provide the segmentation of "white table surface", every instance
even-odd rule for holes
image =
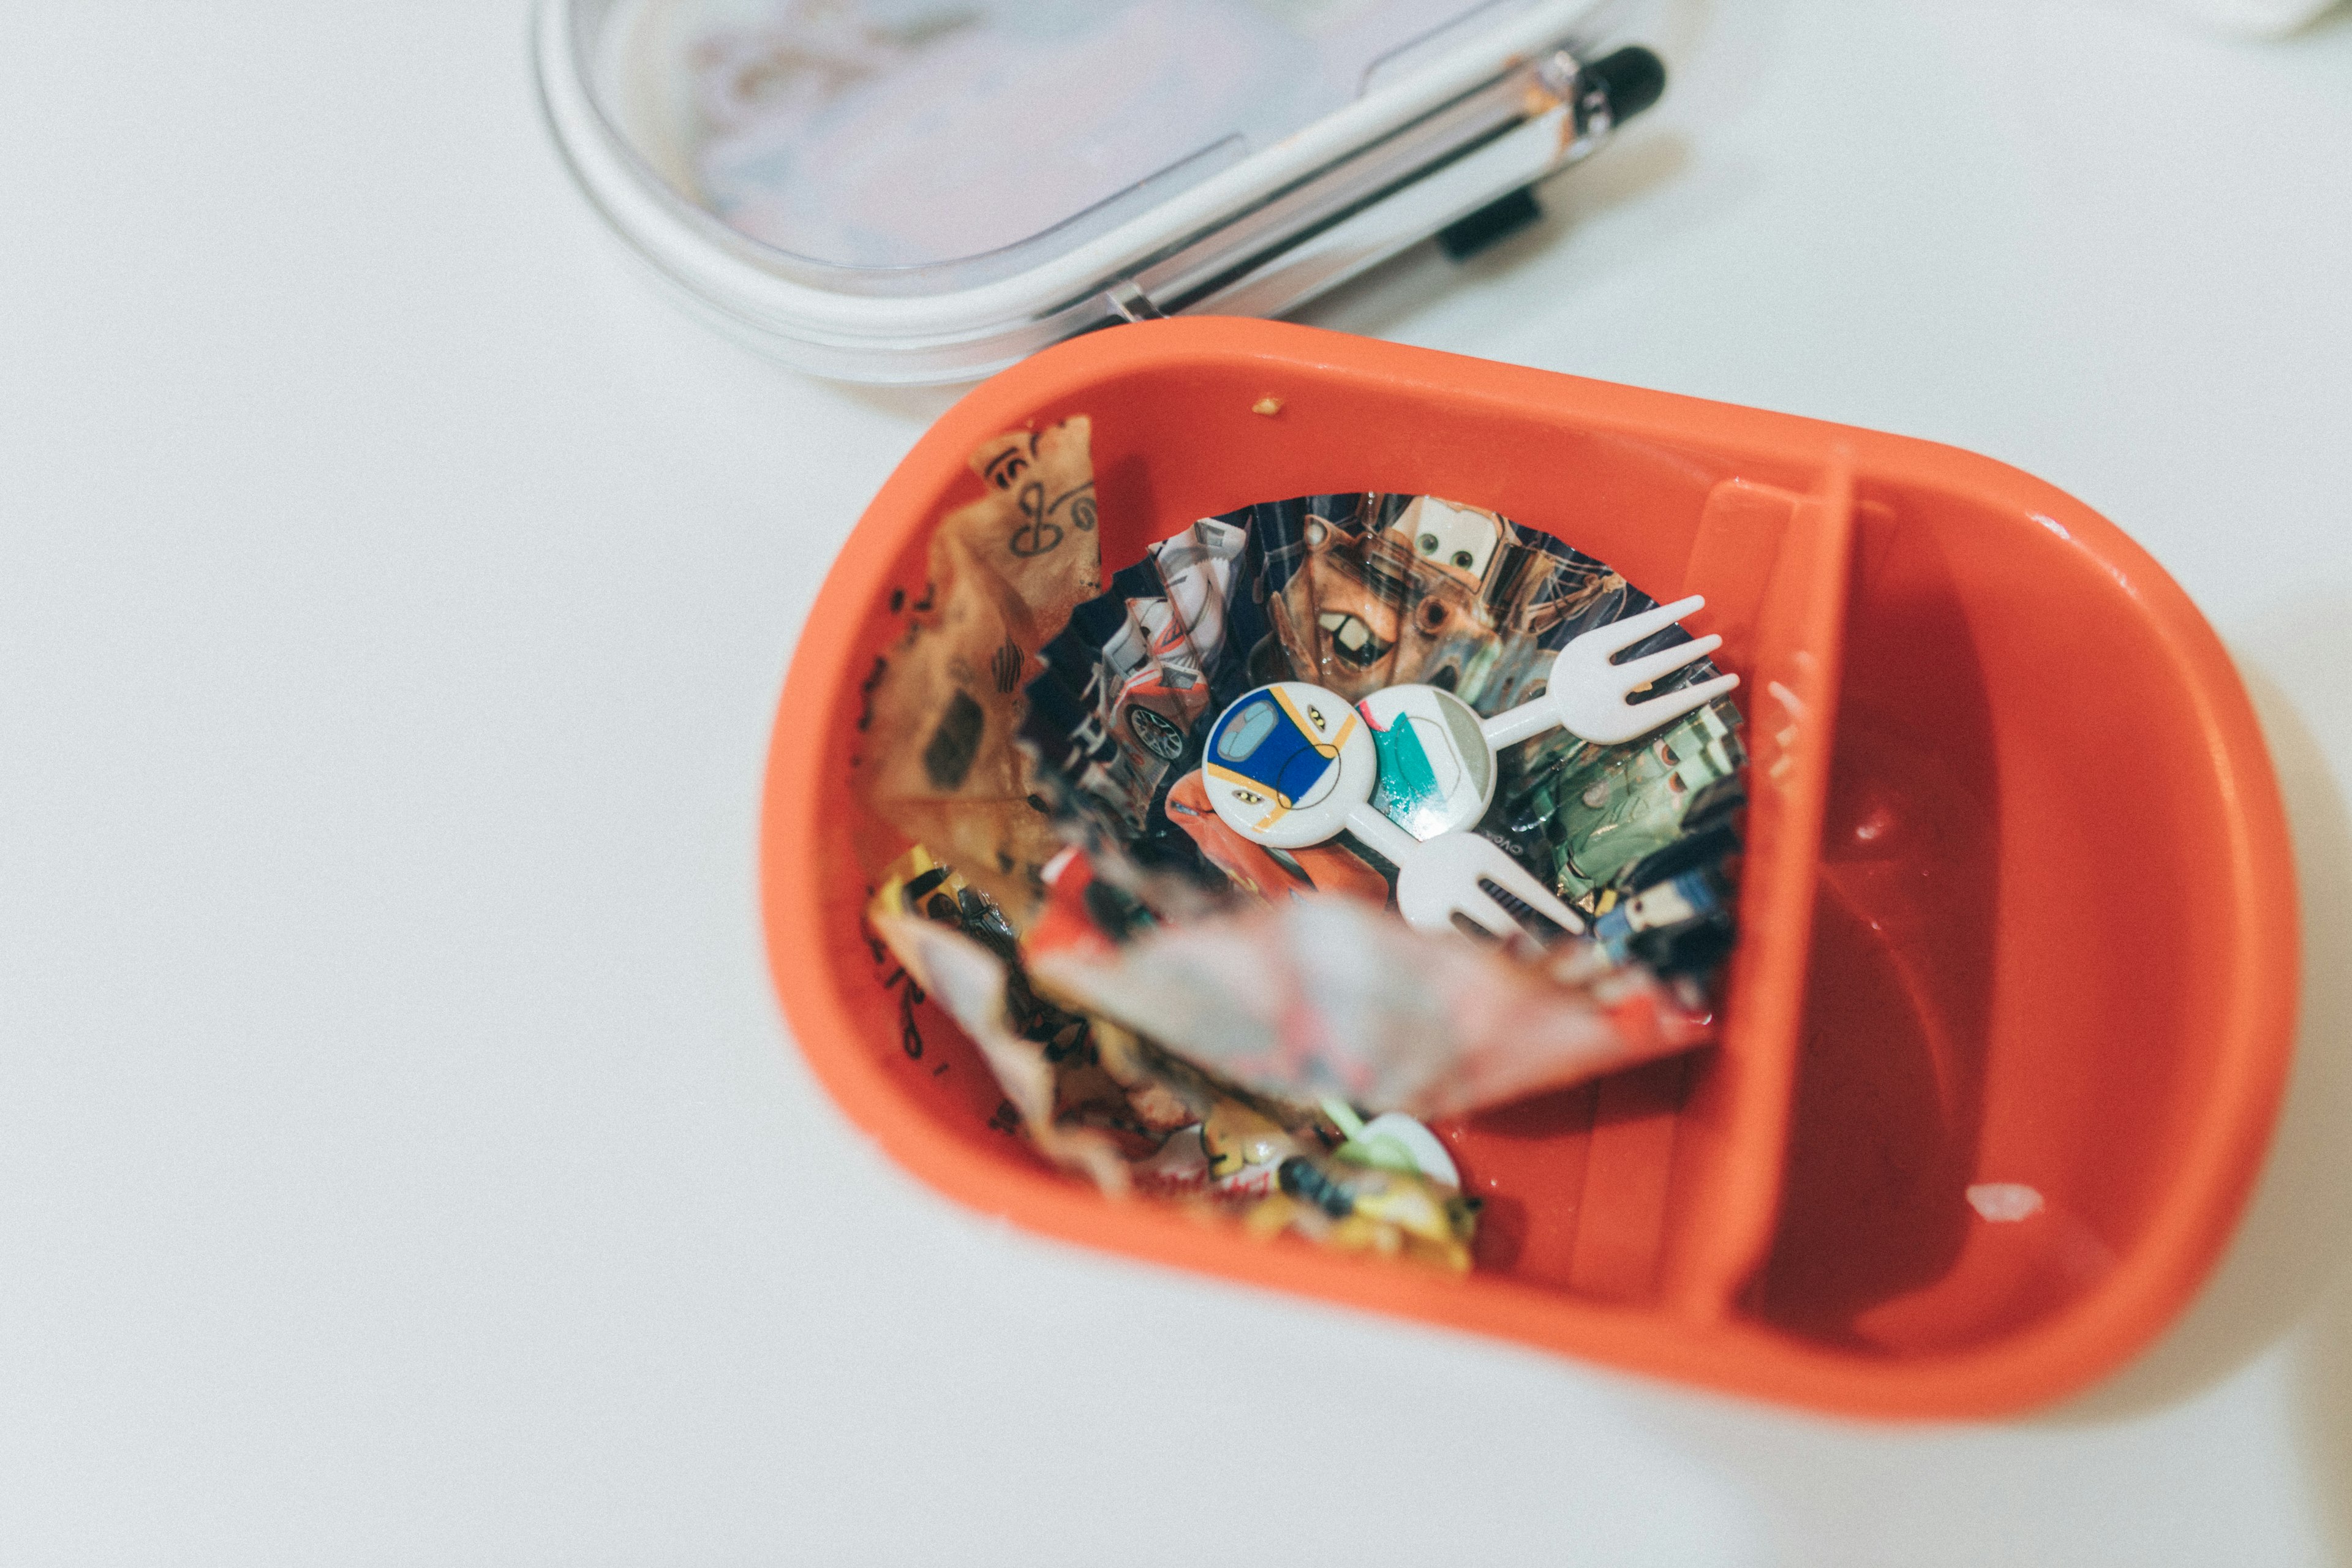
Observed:
[[[2352,16],[2277,45],[2232,44],[2126,5],[1690,0],[1655,33],[1679,68],[1669,100],[1598,163],[1550,189],[1544,227],[1459,270],[1423,252],[1311,312],[1360,331],[1939,438],[2026,467],[2111,514],[2179,577],[2240,655],[2270,725],[2301,845],[2310,927],[2306,1031],[2277,1158],[2219,1282],[2153,1356],[2077,1404],[2003,1426],[1895,1430],[1827,1423],[1083,1253],[981,1222],[917,1185],[848,1129],[788,1045],[764,971],[753,894],[754,810],[771,710],[804,606],[861,505],[947,397],[819,385],[717,340],[646,289],[567,184],[534,116],[520,8],[436,0],[365,7],[251,2],[193,7],[11,5],[0,16],[0,1563],[2307,1563],[2352,1556]]]

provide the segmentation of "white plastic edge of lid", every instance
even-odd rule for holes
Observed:
[[[1218,220],[1409,123],[1499,73],[1550,48],[1601,6],[1597,0],[1559,0],[1529,12],[1504,30],[1464,45],[1093,240],[1020,274],[982,287],[926,296],[869,296],[824,289],[780,277],[704,233],[685,202],[640,160],[594,102],[585,79],[568,0],[540,0],[535,25],[537,76],[550,126],[586,194],[653,268],[722,326],[757,340],[783,335],[836,354],[819,353],[808,367],[877,379],[954,379],[940,371],[876,378],[872,362],[916,348],[996,336],[1096,294],[1183,235],[1216,226]],[[1040,323],[1039,345],[1067,333]],[[862,373],[822,361],[868,360]]]

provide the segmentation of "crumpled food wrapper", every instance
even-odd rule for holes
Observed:
[[[988,898],[918,846],[887,873],[867,910],[867,922],[914,982],[949,1011],[985,1058],[1021,1128],[1046,1159],[1085,1175],[1111,1195],[1144,1194],[1233,1214],[1255,1235],[1294,1233],[1341,1248],[1409,1257],[1458,1272],[1467,1268],[1476,1206],[1451,1185],[1423,1173],[1364,1163],[1347,1156],[1360,1147],[1315,1103],[1247,1089],[1117,1024],[1049,1000],[1024,972],[1009,924]]]
[[[1597,943],[1570,942],[1524,960],[1453,936],[1419,933],[1362,900],[1304,896],[1219,918],[1156,927],[1121,945],[1032,954],[1035,981],[1095,1015],[1148,1032],[1162,1046],[1238,1083],[1309,1101],[1330,1098],[1432,1120],[1509,1101],[1695,1046],[1709,1037],[1711,1019],[1686,1008],[1643,967],[1617,964]]]
[[[1024,709],[1021,688],[1042,668],[1041,651],[1101,584],[1088,421],[1080,416],[1042,430],[1007,433],[979,448],[971,464],[990,485],[989,494],[945,518],[930,543],[927,588],[908,608],[908,628],[876,672],[866,720],[873,768],[866,796],[880,816],[908,837],[929,845],[1018,918],[1037,900],[1038,871],[1062,847],[1052,823],[1033,805],[1032,763],[1013,742]]]

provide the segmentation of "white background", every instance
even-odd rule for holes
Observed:
[[[752,884],[756,790],[780,677],[824,566],[869,494],[947,398],[820,386],[711,337],[646,288],[566,183],[536,121],[515,5],[15,5],[0,9],[0,1563],[2296,1563],[2352,1561],[2352,1291],[2332,1283],[2352,1236],[2352,16],[2277,45],[2233,44],[2126,5],[1690,0],[1658,34],[1680,68],[1667,102],[1600,161],[1551,188],[1544,227],[1459,270],[1423,252],[1311,313],[1346,329],[1943,439],[2038,472],[2118,520],[2180,578],[2239,653],[2272,731],[2299,836],[2310,927],[2305,1036],[2278,1158],[2221,1280],[2154,1356],[2074,1405],[2000,1426],[1895,1430],[1828,1424],[1086,1254],[977,1222],[888,1166],[826,1103],[784,1037],[763,967]]]

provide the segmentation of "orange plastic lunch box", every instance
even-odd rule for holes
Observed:
[[[814,605],[791,668],[768,765],[761,869],[772,969],[796,1038],[832,1095],[902,1163],[965,1204],[1078,1242],[1773,1400],[1875,1415],[1960,1416],[2046,1402],[2116,1367],[2182,1309],[2213,1263],[2260,1168],[2289,1060],[2298,980],[2294,877],[2282,808],[2258,724],[2225,650],[2179,586],[2115,527],[2051,486],[1984,458],[1916,440],[1261,321],[1186,319],[1119,327],[1050,349],[972,391],[917,443],[857,526]],[[1439,1128],[1485,1207],[1475,1269],[1462,1279],[1202,1223],[1173,1207],[1107,1199],[989,1121],[1000,1092],[970,1044],[927,1005],[916,1061],[859,923],[874,874],[903,847],[852,787],[863,679],[899,623],[886,612],[894,590],[919,594],[935,522],[981,491],[965,460],[991,435],[1090,416],[1106,570],[1201,516],[1276,497],[1362,489],[1432,494],[1496,510],[1599,556],[1660,601],[1702,592],[1748,720],[1750,799],[1740,930],[1717,1047]]]

